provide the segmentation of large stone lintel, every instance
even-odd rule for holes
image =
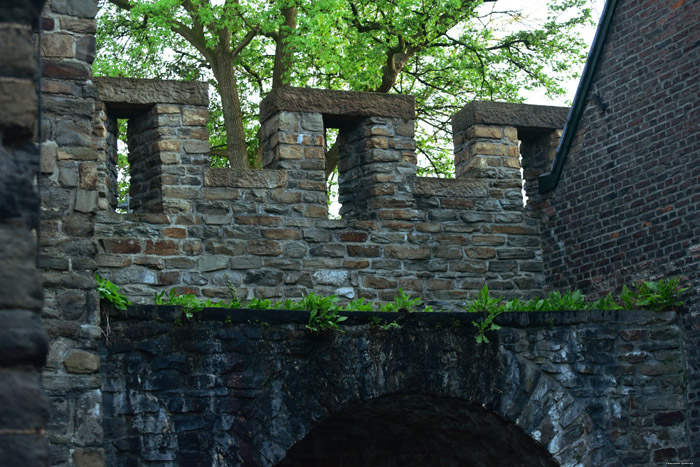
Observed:
[[[415,98],[411,96],[377,93],[342,91],[304,88],[282,87],[274,90],[266,96],[260,105],[260,121],[263,122],[274,114],[283,111],[318,113],[322,114],[328,125],[328,120],[342,124],[342,118],[387,117],[410,119],[415,119]]]
[[[568,107],[547,106],[511,103],[483,101],[472,101],[453,116],[452,121],[453,132],[458,133],[476,124],[491,125],[505,125],[515,127],[522,131],[550,131],[563,128],[569,111]]]
[[[112,109],[125,110],[154,105],[159,103],[204,106],[208,106],[208,88],[207,83],[195,81],[184,81],[104,77],[95,77],[94,82],[98,92],[98,98]]]

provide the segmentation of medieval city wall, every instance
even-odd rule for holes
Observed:
[[[411,97],[286,88],[269,95],[261,105],[261,136],[263,171],[209,168],[206,89],[200,84],[95,78],[102,106],[97,131],[107,135],[99,173],[106,174],[98,203],[95,233],[98,271],[139,303],[152,303],[154,292],[174,288],[208,298],[231,298],[230,284],[242,299],[261,298],[279,299],[300,297],[309,293],[334,294],[346,300],[363,297],[373,301],[392,300],[399,288],[434,305],[455,309],[485,285],[506,296],[530,297],[542,291],[543,281],[537,212],[523,204],[517,126],[472,122],[455,128],[458,179],[416,178],[413,101]],[[130,160],[133,174],[129,213],[116,213],[113,171],[116,118],[127,118]],[[329,219],[325,177],[326,128],[338,128],[341,219]],[[566,109],[532,107],[529,123],[550,132],[563,125]]]

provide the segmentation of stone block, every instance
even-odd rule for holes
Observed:
[[[180,254],[180,249],[178,243],[174,241],[170,240],[147,240],[145,246],[145,254],[150,254],[162,256],[172,256]]]
[[[313,273],[312,276],[315,282],[315,283],[323,285],[333,285],[338,286],[343,285],[348,277],[348,272],[340,270],[318,270]]]
[[[248,242],[247,250],[249,254],[260,256],[277,256],[282,254],[283,250],[282,246],[279,242],[272,240],[253,240]]]
[[[193,81],[171,81],[167,80],[103,77],[95,77],[93,80],[97,89],[99,100],[105,103],[126,104],[184,104],[206,109],[208,104],[208,83]],[[181,122],[178,116],[177,123]]]
[[[98,178],[97,166],[95,162],[84,162],[79,165],[80,181],[80,188],[87,190],[97,190]]]
[[[79,189],[76,191],[75,206],[75,210],[80,212],[87,213],[95,212],[97,209],[98,192],[94,190],[89,190]]]
[[[10,77],[10,76],[26,78],[35,77],[37,70],[36,53],[34,49],[34,42],[31,28],[27,26],[22,26],[15,24],[0,23],[0,43],[13,46],[4,47],[2,61],[3,68],[0,74]]]
[[[51,10],[56,13],[71,16],[82,18],[94,18],[98,11],[98,2],[95,0],[51,0]]]
[[[4,133],[6,138],[19,139],[32,137],[37,119],[37,99],[34,81],[30,79],[20,79],[0,77],[0,106],[3,110],[0,114],[0,132]]]
[[[104,449],[100,448],[78,448],[73,451],[72,458],[73,462],[76,467],[103,467],[106,465]]]
[[[64,364],[68,373],[79,374],[88,374],[95,373],[99,370],[100,364],[99,358],[96,354],[82,350],[72,350],[64,361]]]
[[[280,87],[270,92],[260,104],[260,121],[264,122],[275,115],[294,112],[313,113],[331,117],[330,126],[342,122],[344,117],[373,117],[377,116],[413,119],[415,114],[415,98],[412,96],[396,95],[380,93],[369,93],[286,87]],[[283,128],[279,129],[295,129],[293,128]]]
[[[385,255],[390,258],[416,260],[426,260],[431,258],[431,250],[429,247],[421,246],[404,245],[398,246],[390,245],[385,248]]]
[[[503,135],[503,131],[501,126],[479,125],[473,125],[467,129],[466,133],[467,139],[482,138],[496,139],[500,140]]]
[[[228,258],[220,256],[209,256],[198,259],[198,270],[201,272],[207,272],[219,270],[224,269],[228,266]]]
[[[208,107],[199,107],[185,106],[182,110],[182,124],[186,126],[204,126],[208,123],[209,117]]]
[[[324,127],[323,118],[320,113],[302,113],[301,126],[304,129],[309,131],[322,132],[324,131]]]
[[[277,157],[281,160],[296,159],[300,160],[303,159],[304,152],[302,147],[295,145],[288,145],[280,144],[277,148]]]
[[[42,37],[41,47],[42,57],[55,57],[70,58],[75,57],[73,36],[68,34],[54,33],[49,34],[44,34]]]
[[[373,275],[371,276],[362,276],[362,283],[365,288],[376,289],[395,289],[398,285],[396,280],[389,279]]]
[[[267,239],[278,240],[297,240],[301,238],[301,232],[296,229],[271,229],[267,230],[262,230],[261,233],[263,237]]]
[[[92,35],[96,33],[96,21],[93,19],[79,18],[67,16],[60,17],[60,29],[64,31],[69,31],[74,33]],[[46,18],[52,20],[54,18]]]
[[[210,150],[209,141],[188,141],[183,143],[183,148],[186,153],[191,154],[208,154]]]

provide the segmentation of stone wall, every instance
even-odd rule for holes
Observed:
[[[504,123],[480,119],[464,120],[455,129],[461,178],[450,180],[416,177],[412,97],[286,88],[269,95],[261,105],[261,137],[263,169],[246,171],[208,168],[206,122],[206,92],[185,92],[195,84],[136,80],[98,79],[97,84],[105,115],[99,129],[116,127],[111,120],[128,117],[131,167],[146,167],[137,176],[150,180],[147,189],[132,191],[132,213],[116,214],[109,186],[115,154],[107,154],[114,144],[105,143],[99,172],[105,174],[96,222],[98,272],[122,287],[125,293],[140,303],[152,303],[153,293],[174,287],[208,298],[231,298],[227,284],[233,284],[241,298],[294,298],[313,292],[349,299],[361,297],[379,301],[392,299],[400,288],[435,305],[456,309],[485,284],[504,295],[526,297],[540,293],[543,281],[536,211],[523,205],[518,155],[519,122],[504,127]],[[328,219],[325,177],[325,129],[339,128],[341,220]],[[563,125],[566,109],[529,107],[526,131],[552,132]]]
[[[39,227],[39,195],[36,187],[40,155],[34,139],[38,129],[38,103],[36,87],[39,78],[36,28],[43,1],[25,1],[21,2],[4,2],[0,7],[0,42],[2,49],[0,56],[0,176],[0,256],[2,260],[0,271],[0,466],[43,466],[47,461],[46,427],[48,412],[48,402],[42,386],[40,369],[46,357],[48,338],[42,327],[40,315],[44,299],[41,287],[37,262],[37,234]]]
[[[95,272],[94,215],[98,208],[98,153],[95,146],[105,138],[92,130],[97,117],[91,67],[95,52],[95,17],[98,8],[96,0],[52,0],[46,5],[42,20],[43,38],[41,50],[43,59],[41,88],[43,107],[41,153],[41,268],[46,300],[43,315],[51,340],[43,377],[50,401],[50,416],[48,428],[50,465],[99,465],[103,462],[101,396],[101,382],[97,344],[101,337],[99,301],[93,276]]]
[[[401,462],[405,455],[423,456],[425,466],[454,460],[454,465],[487,465],[486,459],[530,465],[649,465],[688,460],[682,329],[675,312],[590,312],[510,313],[499,317],[501,328],[487,345],[476,345],[472,313],[349,313],[340,333],[314,334],[304,329],[308,312],[204,309],[201,320],[175,324],[182,311],[171,307],[142,306],[110,314],[110,332],[101,351],[104,375],[104,408],[108,465],[275,465],[373,465],[368,459]],[[400,323],[403,328],[384,331],[367,324],[371,316]],[[402,449],[385,449],[387,432]],[[481,440],[477,449],[468,449],[473,438]]]
[[[691,313],[685,314],[690,366],[688,397],[692,417],[688,421],[693,437],[694,461],[700,460],[700,371],[698,350],[700,346],[700,169],[699,126],[695,123],[700,117],[700,84],[697,79],[700,68],[700,30],[697,23],[700,12],[698,1],[666,3],[650,1],[619,1],[590,87],[582,116],[569,151],[569,155],[556,189],[546,195],[542,218],[543,254],[548,286],[554,288],[578,288],[590,294],[605,293],[633,280],[679,276],[690,289],[685,298]]]

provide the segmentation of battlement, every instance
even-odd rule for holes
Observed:
[[[288,88],[276,90],[261,102],[261,139],[263,170],[235,170],[209,167],[206,96],[203,84],[141,80],[97,79],[99,117],[96,134],[106,135],[99,144],[102,180],[95,231],[98,247],[96,261],[100,272],[142,303],[151,301],[154,291],[176,287],[211,298],[230,296],[227,281],[234,284],[241,297],[289,298],[314,292],[347,298],[391,299],[399,287],[432,303],[455,308],[484,285],[512,296],[530,296],[542,290],[543,282],[537,211],[523,204],[519,156],[519,127],[481,116],[482,108],[497,109],[506,104],[472,103],[455,117],[456,180],[416,177],[414,101],[410,96]],[[129,214],[116,214],[116,134],[118,118],[126,118],[132,181]],[[341,220],[328,219],[326,185],[326,129],[337,128]],[[567,109],[544,108],[549,118],[530,117],[525,134],[549,135],[563,125]],[[530,112],[536,115],[540,108],[531,105]]]

